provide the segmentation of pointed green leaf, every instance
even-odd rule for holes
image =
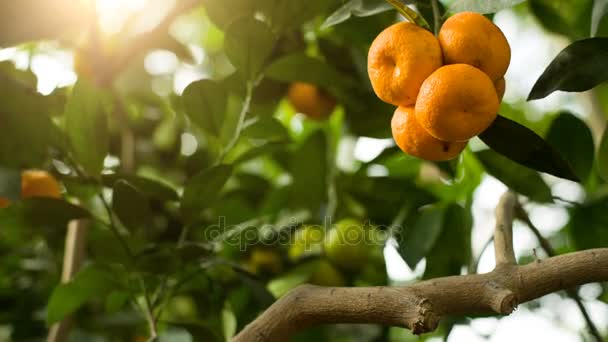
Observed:
[[[323,29],[339,24],[347,20],[352,16],[362,17],[369,16],[384,12],[392,9],[392,6],[384,0],[350,0],[343,5],[330,15],[325,21],[322,26]]]
[[[274,142],[278,142],[285,141],[289,140],[289,133],[284,125],[280,121],[273,117],[262,117],[254,123],[247,127],[243,130],[242,135],[248,138],[260,141]]]
[[[183,216],[188,220],[195,219],[200,212],[212,205],[220,197],[220,192],[232,173],[232,166],[228,165],[219,165],[202,171],[190,179],[185,185],[181,203],[181,211]]]
[[[289,165],[291,174],[293,178],[290,194],[290,202],[294,208],[308,208],[314,213],[318,211],[325,200],[327,195],[327,142],[325,134],[320,130],[313,132],[294,152]]]
[[[104,174],[102,177],[103,184],[107,187],[113,187],[116,182],[122,179],[133,185],[135,187],[147,197],[163,201],[174,201],[178,199],[178,194],[172,187],[160,181],[140,176],[127,174],[114,173],[112,174]]]
[[[264,22],[251,18],[246,17],[238,19],[231,23],[226,30],[224,46],[225,52],[231,62],[237,69],[246,81],[252,81],[256,79],[266,60],[270,54],[275,43],[275,39],[274,35],[268,26]]]
[[[112,209],[123,225],[130,230],[135,230],[144,226],[149,222],[151,215],[151,210],[149,206],[148,199],[137,189],[126,181],[124,180],[118,180],[113,187],[112,204]]]
[[[65,127],[76,162],[80,164],[91,176],[98,177],[103,168],[103,163],[109,149],[109,135],[107,119],[100,90],[87,83],[80,81],[75,85],[66,105],[65,114]]]
[[[569,163],[577,176],[581,181],[585,181],[588,177],[593,166],[594,150],[594,144],[592,135],[590,129],[582,120],[567,112],[563,112],[556,118],[552,122],[546,138],[548,142],[554,146]]]
[[[506,158],[491,150],[485,150],[476,153],[477,158],[481,161],[487,172],[501,181],[508,187],[517,192],[528,197],[532,200],[539,202],[552,202],[552,195],[550,189],[537,172],[528,168],[522,166]]]
[[[560,52],[553,60],[538,79],[532,89],[527,100],[531,100],[543,98],[557,90],[573,92],[580,92],[588,90],[608,80],[608,70],[605,66],[608,61],[608,38],[591,38],[580,40],[573,43]]]
[[[182,97],[184,109],[188,117],[199,127],[207,133],[217,137],[221,134],[222,123],[225,115],[226,115],[228,94],[227,90],[220,84],[211,80],[202,80],[191,83],[184,91]]]
[[[491,148],[495,151],[515,162],[535,170],[551,174],[555,176],[575,181],[580,181],[570,166],[559,153],[558,151],[534,132],[526,127],[516,122],[499,115],[496,120],[478,137],[483,141]]]
[[[67,283],[58,285],[52,293],[47,306],[47,315],[46,322],[50,325],[63,319],[67,316],[75,311],[91,299],[100,298],[104,297],[108,292],[119,287],[119,285],[113,273],[108,270],[95,265],[91,265],[77,273],[74,279]]]
[[[398,251],[410,268],[413,270],[421,259],[428,255],[441,233],[443,227],[444,221],[445,208],[438,205],[434,205],[420,210],[417,214],[413,223],[402,228],[398,235]]]
[[[302,53],[295,53],[279,58],[266,68],[264,72],[265,76],[272,79],[285,82],[294,82],[298,81],[311,83],[326,88],[331,88],[335,86],[347,86],[351,84],[350,80],[341,75],[340,73],[328,64],[321,60],[316,58],[310,57]]]

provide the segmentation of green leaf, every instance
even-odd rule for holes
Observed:
[[[485,150],[476,153],[476,155],[483,165],[488,173],[500,180],[507,186],[517,192],[528,197],[532,200],[539,202],[552,202],[552,195],[550,189],[537,172],[522,166],[506,158],[491,150]]]
[[[303,24],[319,15],[323,15],[331,8],[335,7],[335,1],[319,0],[296,1],[290,0],[258,0],[255,3],[267,17],[268,21],[275,32],[288,32],[291,30],[300,28]]]
[[[318,85],[324,88],[331,88],[337,86],[347,86],[351,84],[350,79],[346,78],[331,66],[319,59],[307,56],[303,53],[295,53],[279,58],[266,68],[264,73],[266,77],[279,81],[288,82],[295,82],[297,81],[306,82]]]
[[[65,116],[65,126],[75,159],[91,176],[99,176],[103,168],[103,163],[109,149],[109,135],[107,118],[105,114],[103,103],[100,93],[101,91],[84,82],[79,81],[74,87],[66,105]]]
[[[17,168],[40,167],[46,159],[48,154],[48,149],[52,142],[51,135],[53,127],[50,117],[51,104],[46,97],[36,92],[35,85],[35,78],[33,74],[21,72],[14,69],[12,63],[6,62],[0,62],[0,164],[10,167]],[[33,85],[30,78],[34,80]]]
[[[319,210],[327,195],[327,143],[325,134],[320,129],[309,135],[306,139],[296,150],[291,157],[289,167],[293,180],[290,191],[290,202],[294,208],[306,208],[315,213]]]
[[[338,24],[347,20],[352,16],[363,17],[369,16],[384,12],[392,9],[392,6],[384,0],[350,0],[339,8],[326,19],[321,28],[324,29]]]
[[[41,197],[35,197],[22,200],[14,203],[8,207],[0,210],[0,227],[4,228],[13,227],[29,227],[33,228],[48,227],[59,228],[64,229],[68,222],[75,219],[90,218],[90,213],[82,208],[60,199]]]
[[[119,287],[114,274],[108,270],[96,265],[92,265],[77,273],[74,279],[67,283],[58,285],[53,291],[49,300],[47,307],[47,316],[46,321],[48,325],[58,322],[75,311],[91,299],[104,297],[110,291]]]
[[[563,112],[558,117],[553,120],[546,138],[548,142],[554,146],[564,157],[569,163],[577,176],[581,181],[585,181],[588,177],[591,171],[593,165],[594,151],[594,144],[592,134],[589,128],[582,120],[567,112]]]
[[[262,145],[253,147],[245,152],[238,155],[234,160],[233,164],[238,164],[260,157],[264,155],[271,154],[285,149],[285,144],[281,142],[272,142]]]
[[[558,54],[549,65],[538,79],[532,89],[527,100],[531,100],[543,98],[557,90],[573,92],[579,92],[588,90],[607,80],[608,80],[608,70],[605,66],[608,61],[608,38],[590,38],[572,43]]]
[[[575,206],[571,211],[570,228],[570,233],[577,249],[586,249],[602,247],[606,247],[608,244],[608,198],[605,197],[595,201],[589,202],[579,206]]]
[[[593,4],[593,0],[579,0],[575,1],[567,0],[528,0],[529,6],[531,11],[545,28],[551,31],[568,36],[573,39],[580,39],[588,36],[591,25],[591,15]]]
[[[144,226],[150,221],[151,214],[151,210],[149,206],[148,199],[137,189],[126,181],[124,180],[120,180],[115,183],[113,188],[112,205],[112,209],[125,227],[131,230],[135,230]]]
[[[232,172],[232,166],[222,164],[202,171],[186,182],[182,198],[181,205],[181,211],[183,216],[189,221],[196,218],[199,213],[213,204],[219,198],[221,190],[229,178]]]
[[[256,79],[266,60],[271,52],[275,42],[275,37],[270,29],[264,22],[251,18],[242,18],[236,20],[230,24],[226,31],[224,44],[225,52],[231,62],[239,71],[246,81],[252,81]]]
[[[597,33],[602,20],[608,12],[608,0],[595,0],[592,11],[591,28],[590,36],[594,37]]]
[[[105,308],[107,313],[113,313],[117,312],[123,308],[127,303],[130,297],[129,293],[125,291],[113,291],[106,297]]]
[[[480,13],[484,14],[489,13],[494,13],[499,11],[503,9],[509,8],[514,6],[525,1],[526,0],[455,0],[448,10],[451,12],[461,12],[468,11]]]
[[[221,1],[213,0],[201,0],[202,4],[206,11],[206,13],[213,23],[221,29],[225,29],[232,22],[239,17],[246,16],[253,16],[256,8],[256,2],[249,0],[225,0]]]
[[[499,115],[496,120],[478,137],[483,141],[491,148],[495,151],[515,162],[538,171],[548,173],[555,176],[575,181],[580,181],[570,166],[559,153],[558,151],[534,132],[526,127],[516,122]]]
[[[434,206],[426,207],[420,210],[417,214],[413,223],[402,228],[398,235],[398,251],[410,268],[413,270],[421,259],[428,255],[441,233],[444,221],[445,208],[435,204]]]
[[[597,162],[598,172],[604,181],[608,181],[608,126],[606,126],[600,144],[598,151],[597,158]]]
[[[102,175],[102,182],[107,187],[113,187],[116,182],[122,179],[126,181],[134,186],[147,197],[163,201],[174,201],[178,199],[178,194],[172,187],[160,181],[140,176],[127,174],[114,173],[112,174],[106,174]]]
[[[188,117],[199,127],[207,133],[217,137],[221,134],[222,123],[226,114],[228,94],[227,90],[220,84],[211,80],[201,80],[192,83],[186,87],[182,95],[183,107]]]
[[[468,264],[471,254],[471,242],[472,216],[470,211],[456,204],[451,204],[446,210],[440,235],[432,249],[427,255],[426,260],[426,266],[424,276],[425,280],[444,276],[457,275],[461,273],[461,269]]]
[[[289,133],[284,125],[277,119],[273,117],[262,117],[242,131],[242,136],[255,140],[271,142],[283,142],[289,140]]]

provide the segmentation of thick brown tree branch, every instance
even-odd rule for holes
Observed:
[[[491,273],[445,277],[424,281],[405,287],[322,287],[306,285],[295,288],[276,302],[236,336],[233,341],[285,341],[295,332],[315,325],[341,323],[364,323],[406,327],[418,334],[434,330],[442,317],[453,315],[469,315],[490,313],[509,314],[520,304],[557,291],[592,282],[608,281],[608,248],[587,250],[553,257],[521,266],[514,264],[511,231],[512,221],[517,198],[508,192],[501,199],[497,213],[496,245],[498,262],[496,267]]]

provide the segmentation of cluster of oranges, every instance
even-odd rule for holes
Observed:
[[[427,160],[448,160],[457,156],[465,147],[469,139],[481,133],[494,121],[505,89],[504,75],[510,62],[510,47],[505,37],[498,27],[482,15],[470,12],[461,12],[447,19],[436,37],[428,31],[412,23],[402,22],[392,25],[379,34],[370,47],[368,58],[368,73],[375,93],[383,101],[398,106],[391,121],[392,133],[397,145],[406,153]]]
[[[52,175],[45,171],[39,170],[24,170],[21,174],[21,198],[42,197],[61,198],[61,188],[58,181]],[[10,201],[5,198],[0,198],[0,209],[10,205]]]

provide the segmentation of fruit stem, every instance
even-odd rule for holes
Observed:
[[[398,0],[385,0],[390,4],[402,15],[411,22],[426,29],[431,30],[431,29],[427,21],[419,14]]]

